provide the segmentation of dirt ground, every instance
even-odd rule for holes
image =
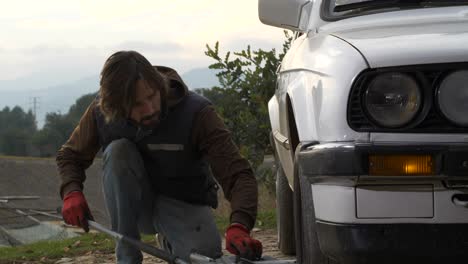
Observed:
[[[261,241],[263,245],[263,256],[269,256],[280,259],[290,259],[294,257],[289,256],[285,256],[278,251],[276,239],[276,230],[270,230],[258,230],[254,232],[253,236]],[[80,263],[85,264],[108,264],[115,263],[115,258],[114,254],[105,254],[97,252],[88,252],[87,254],[73,258],[64,258],[55,262],[57,264],[76,264]],[[147,264],[158,263],[164,263],[164,261],[157,259],[157,258],[147,254],[144,254],[144,259],[143,263]],[[223,247],[224,245],[224,239],[223,241]]]
[[[58,195],[59,185],[58,177],[55,163],[55,159],[44,159],[13,157],[0,157],[0,194],[5,196],[8,195],[25,195],[40,196],[39,200],[23,201],[13,204],[19,208],[28,208],[43,211],[55,210],[61,203],[60,196]],[[103,200],[100,173],[102,164],[100,160],[96,160],[92,166],[86,171],[88,176],[85,185],[85,189],[86,197],[96,220],[101,223],[107,226],[109,225]],[[115,259],[114,254],[106,254],[98,252],[89,252],[84,255],[72,258],[66,258],[52,261],[46,258],[32,262],[17,261],[13,263],[31,264],[46,263],[66,264],[79,263],[89,264],[94,263],[115,263]],[[278,253],[276,242],[276,230],[259,230],[254,232],[254,236],[263,243],[264,255],[282,259],[291,258]],[[260,186],[259,191],[259,211],[264,210],[268,210],[275,207],[275,203],[274,194],[268,192],[264,186]],[[230,210],[230,206],[224,199],[222,192],[220,192],[220,204],[216,212],[217,215],[229,215]],[[164,262],[145,254],[143,263],[162,263]],[[50,221],[50,219],[46,217],[38,219]],[[8,224],[0,221],[0,226]],[[0,219],[2,215],[2,211],[0,209]]]

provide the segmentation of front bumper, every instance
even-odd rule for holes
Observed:
[[[330,143],[303,145],[297,155],[299,177],[305,179],[306,187],[312,194],[315,213],[315,227],[321,251],[331,258],[343,263],[434,263],[446,263],[468,257],[468,209],[454,204],[451,198],[455,195],[468,195],[468,168],[464,166],[468,160],[468,144],[438,145],[387,145]],[[419,176],[368,176],[368,158],[370,154],[432,154],[435,162],[435,175]],[[363,199],[358,196],[370,193],[374,199]],[[388,201],[378,199],[381,197],[389,197],[393,197]],[[416,202],[417,197],[426,197]],[[425,205],[426,209],[422,210],[420,205]]]
[[[464,143],[456,144],[455,143],[442,145],[430,144],[415,144],[401,143],[383,144],[361,143],[333,143],[317,144],[314,142],[309,144],[303,144],[298,154],[297,160],[302,174],[308,177],[313,181],[319,181],[321,178],[329,176],[340,177],[367,177],[369,174],[368,157],[372,154],[429,154],[433,155],[435,163],[435,175],[446,177],[468,177],[468,144]],[[383,177],[379,176],[380,180]]]
[[[468,255],[468,224],[363,224],[353,225],[337,224],[317,221],[316,226],[320,247],[323,253],[340,263],[433,263],[460,263],[467,259]]]

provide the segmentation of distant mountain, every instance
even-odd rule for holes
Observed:
[[[98,91],[99,85],[99,76],[92,76],[68,83],[34,90],[27,90],[21,89],[22,82],[17,83],[20,86],[15,86],[15,82],[9,81],[11,89],[5,90],[0,90],[0,108],[2,109],[6,106],[13,107],[18,105],[26,111],[30,109],[33,110],[35,100],[36,104],[38,126],[42,127],[44,123],[46,113],[53,112],[57,112],[64,113],[68,112],[70,106],[80,97],[86,94]]]
[[[33,110],[35,100],[37,115],[38,127],[41,129],[45,121],[46,113],[52,112],[67,113],[71,105],[81,96],[98,91],[99,87],[99,75],[91,76],[68,83],[57,85],[55,81],[43,79],[38,75],[30,78],[20,78],[16,80],[0,81],[0,110],[7,106],[11,108],[17,105],[21,107],[24,111]],[[216,71],[206,68],[197,68],[182,74],[182,77],[190,89],[203,88],[210,88],[219,84],[217,80]],[[44,83],[53,83],[45,87]]]
[[[191,90],[199,88],[210,88],[214,86],[219,86],[218,78],[216,76],[217,71],[207,68],[197,68],[192,70],[191,70],[181,75],[182,78]]]
[[[81,79],[76,77],[76,72],[72,73],[66,72],[52,72],[45,70],[40,72],[36,72],[11,80],[0,80],[0,91],[12,90],[16,91],[23,90],[39,90],[46,89],[50,87],[61,85],[65,83],[71,83]]]

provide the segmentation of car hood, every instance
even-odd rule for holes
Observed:
[[[363,56],[371,68],[425,64],[459,62],[468,62],[468,8],[451,8],[431,8],[412,11],[403,11],[378,14],[342,20],[321,29],[329,34],[333,35],[347,42],[356,48]]]

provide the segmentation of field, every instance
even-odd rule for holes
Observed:
[[[36,195],[41,196],[40,200],[19,202],[14,205],[23,208],[32,208],[44,210],[52,210],[61,204],[60,198],[58,194],[58,175],[56,171],[54,159],[36,159],[12,157],[2,157],[0,161],[0,196],[11,195]],[[113,253],[114,241],[105,235],[92,233],[75,238],[51,242],[41,242],[29,245],[10,248],[0,248],[0,263],[111,263],[115,262]],[[264,248],[264,254],[277,257],[285,257],[278,253],[276,245],[275,196],[265,186],[259,185],[259,213],[253,235],[263,242]],[[100,161],[98,160],[87,172],[88,178],[86,182],[85,189],[88,201],[97,221],[105,224],[108,222],[100,188]],[[229,203],[223,199],[222,193],[220,193],[220,206],[214,211],[220,232],[222,235],[228,223],[228,218],[230,210]],[[155,257],[145,256],[145,263],[160,263]],[[155,244],[154,236],[145,236],[144,240],[149,243]],[[0,210],[0,224],[8,225],[7,220],[1,218],[1,208]],[[16,223],[21,220],[17,218]]]

